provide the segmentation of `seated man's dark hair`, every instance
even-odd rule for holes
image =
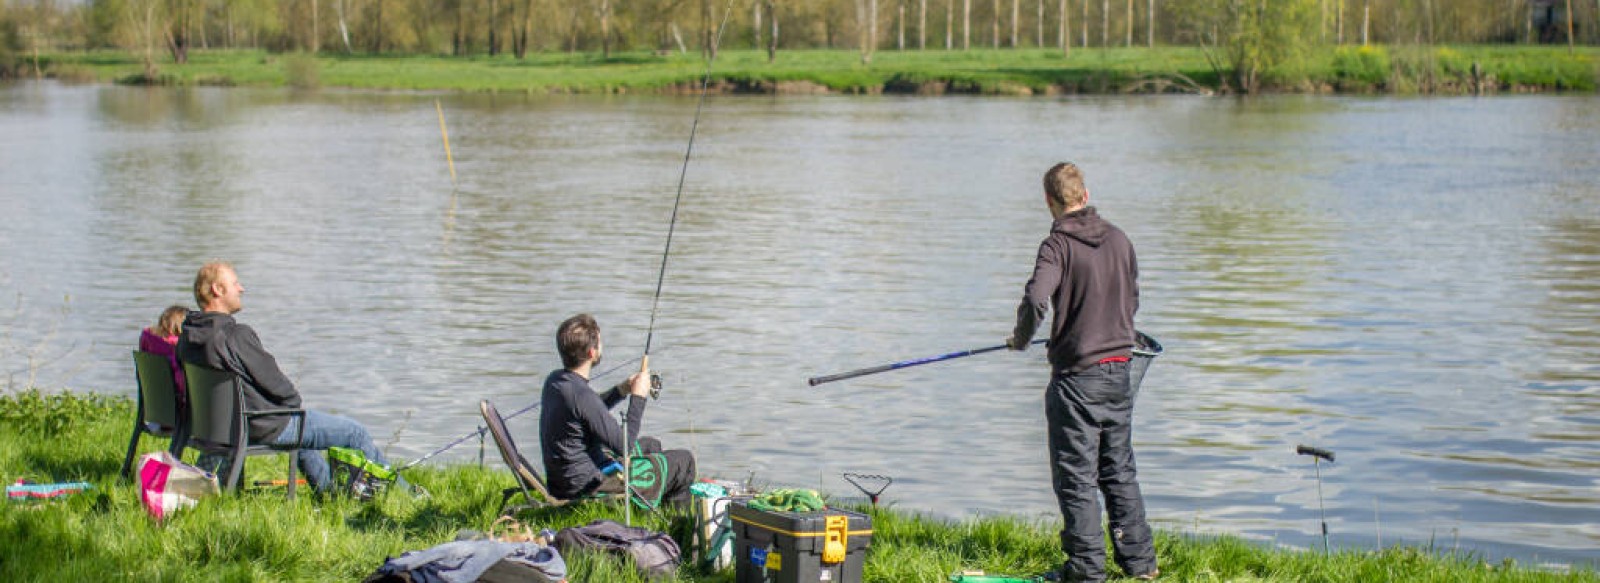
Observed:
[[[590,350],[599,348],[600,330],[596,320],[590,315],[585,313],[576,315],[562,322],[558,328],[557,335],[558,350],[565,368],[573,368],[580,365],[588,359]]]

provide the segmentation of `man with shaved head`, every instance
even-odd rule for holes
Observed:
[[[178,358],[187,363],[235,373],[243,381],[244,405],[247,411],[302,408],[302,399],[295,386],[279,368],[252,328],[235,320],[234,315],[242,310],[242,296],[245,291],[232,265],[215,260],[201,267],[194,280],[194,296],[200,311],[188,313],[177,346]],[[306,409],[298,462],[309,484],[320,493],[331,488],[330,469],[322,451],[334,446],[360,449],[370,461],[387,463],[364,426],[347,417]],[[291,445],[300,431],[300,419],[286,416],[267,416],[250,419],[248,430],[249,443]],[[216,473],[223,474],[225,460],[207,456],[199,465],[216,467]]]

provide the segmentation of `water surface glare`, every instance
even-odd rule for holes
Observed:
[[[712,97],[702,121],[660,305],[651,362],[669,384],[644,421],[648,431],[697,452],[704,474],[853,493],[841,471],[894,475],[887,497],[900,507],[956,516],[999,512],[1054,519],[1042,427],[1043,351],[992,354],[808,388],[807,377],[996,343],[1006,336],[1038,242],[1048,227],[1038,177],[1053,162],[1072,159],[1085,169],[1095,206],[1129,233],[1140,252],[1143,300],[1138,326],[1166,343],[1139,397],[1135,437],[1151,518],[1167,529],[1229,533],[1306,548],[1321,542],[1312,460],[1292,454],[1301,442],[1336,450],[1338,462],[1320,468],[1334,546],[1410,543],[1541,562],[1593,564],[1600,538],[1600,99],[1591,95],[1460,99],[1096,97],[1090,98]],[[241,320],[253,325],[312,406],[357,416],[400,459],[420,456],[475,428],[478,398],[511,412],[533,401],[555,357],[553,327],[571,313],[594,312],[605,329],[607,367],[641,352],[694,98],[443,96],[460,185],[452,191],[430,94],[138,88],[27,83],[0,86],[0,360],[7,382],[133,394],[129,349],[166,304],[189,303],[193,270],[210,257],[233,260],[247,289]],[[510,422],[528,450],[536,452],[535,415]],[[478,455],[471,442],[440,458],[463,463]]]

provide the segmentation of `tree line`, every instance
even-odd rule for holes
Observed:
[[[531,52],[601,51],[711,52],[718,23],[728,21],[723,47],[765,49],[773,59],[779,50],[825,48],[860,50],[865,61],[876,51],[1050,48],[1068,52],[1081,48],[1166,45],[1209,46],[1223,50],[1245,37],[1279,48],[1308,44],[1402,44],[1600,42],[1600,0],[87,0],[0,0],[0,65],[14,63],[40,51],[120,48],[184,62],[190,50],[228,48],[359,54],[511,55],[521,59]]]

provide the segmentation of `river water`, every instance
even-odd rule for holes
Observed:
[[[1129,233],[1139,251],[1143,303],[1138,326],[1166,344],[1139,396],[1135,438],[1150,514],[1159,526],[1188,533],[1231,533],[1293,547],[1320,545],[1316,470],[1297,443],[1334,449],[1338,460],[1319,469],[1334,546],[1410,543],[1534,562],[1593,564],[1600,538],[1600,100],[1590,95],[1448,99],[1282,97],[1242,100],[1189,97],[979,98],[712,96],[700,125],[659,306],[651,360],[668,385],[645,419],[647,431],[698,453],[702,474],[854,493],[841,471],[893,475],[886,497],[899,507],[955,517],[998,512],[1056,519],[1044,454],[1043,351],[997,353],[808,388],[807,377],[1000,342],[1006,336],[1037,245],[1049,227],[1038,180],[1051,163],[1072,159],[1085,169],[1095,206]],[[549,97],[227,89],[156,89],[38,83],[0,86],[0,360],[7,383],[133,394],[129,349],[166,304],[189,303],[193,270],[210,257],[234,261],[247,291],[243,313],[313,407],[355,415],[399,458],[416,458],[475,428],[477,400],[491,398],[505,413],[533,402],[556,357],[553,328],[572,313],[593,312],[605,330],[607,368],[641,353],[695,99],[691,97]],[[433,106],[440,98],[447,118],[460,186],[452,188]],[[534,414],[510,422],[528,451],[538,450]],[[438,459],[476,461],[475,441]]]

